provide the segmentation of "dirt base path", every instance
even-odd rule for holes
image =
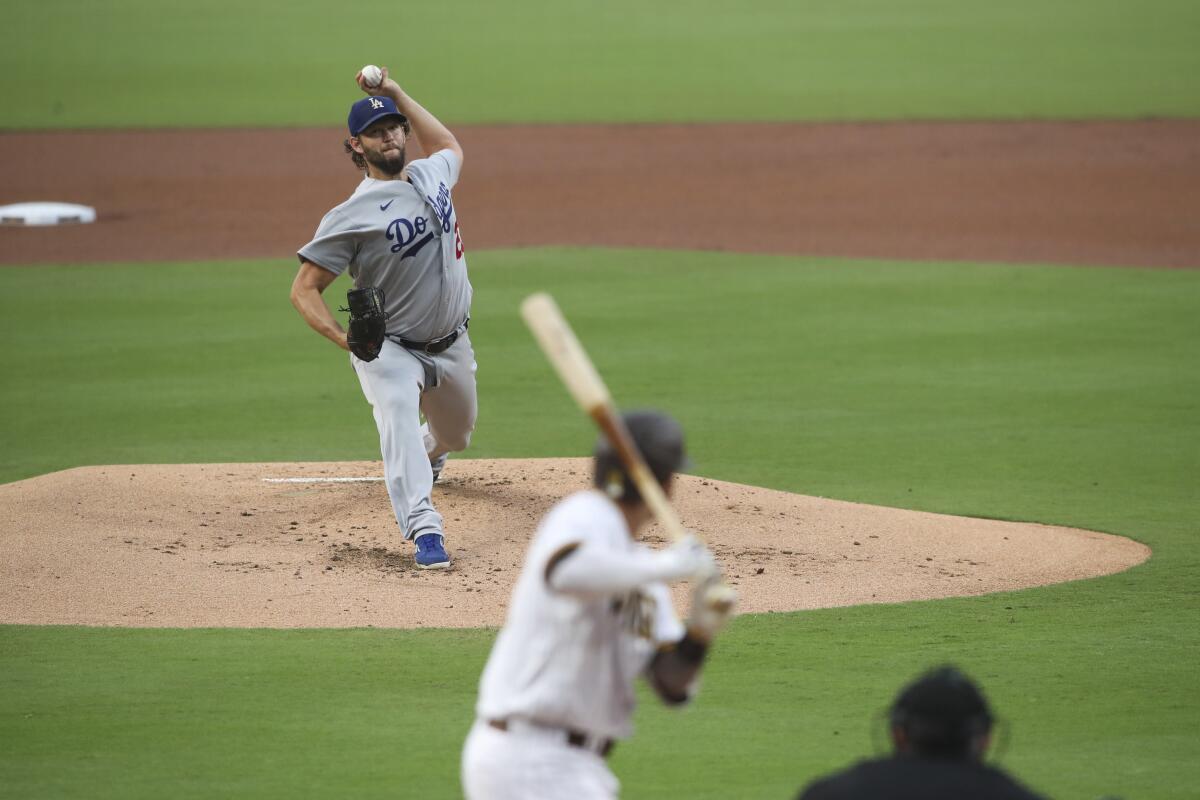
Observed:
[[[1098,265],[1200,267],[1200,121],[958,123],[483,126],[454,128],[468,153],[464,179],[455,190],[467,249],[554,244],[695,249],[832,256]],[[36,200],[76,201],[98,207],[101,221],[92,225],[34,230],[0,227],[0,264],[293,257],[327,210],[347,197],[359,179],[341,150],[344,129],[0,133],[0,204]]]
[[[455,568],[448,572],[421,572],[413,565],[411,545],[399,540],[382,482],[330,480],[381,475],[378,462],[85,467],[0,486],[0,623],[190,627],[460,627],[501,624],[534,525],[558,497],[589,484],[587,459],[453,460],[434,496],[446,519]],[[850,503],[684,476],[675,493],[684,523],[708,540],[742,597],[740,612],[763,612],[980,594],[1102,575],[1126,569],[1148,558],[1149,548],[1121,537],[1061,527],[954,517]],[[662,543],[652,529],[646,541]]]

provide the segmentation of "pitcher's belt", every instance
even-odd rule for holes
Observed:
[[[450,348],[455,342],[469,327],[469,315],[453,332],[444,337],[427,342],[418,342],[405,339],[401,337],[388,337],[407,349],[430,354],[439,354]]]
[[[508,731],[515,728],[525,727],[545,732],[556,732],[562,734],[566,743],[570,746],[587,750],[595,753],[606,759],[615,745],[615,740],[593,736],[576,730],[513,718],[515,719],[490,719],[485,721],[489,726],[501,731]]]

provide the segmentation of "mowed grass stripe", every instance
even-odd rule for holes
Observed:
[[[490,635],[481,631],[390,632],[366,630],[320,631],[135,630],[2,627],[3,692],[0,696],[0,785],[9,797],[178,798],[245,797],[455,797],[457,748],[470,722],[466,688],[478,678]]]
[[[661,708],[643,691],[637,736],[619,749],[613,762],[630,798],[751,796],[788,797],[803,780],[871,753],[872,728],[901,681],[933,663],[953,660],[979,678],[1011,731],[1004,763],[1051,796],[1187,797],[1197,776],[1193,694],[1194,624],[1182,614],[1163,615],[1139,569],[1120,577],[990,598],[739,618],[723,636],[709,666],[698,703],[683,712]],[[245,631],[1,627],[0,780],[14,796],[29,797],[389,796],[458,798],[457,765],[461,744],[472,719],[477,681],[493,635],[491,631]]]
[[[1200,276],[1190,272],[859,262],[687,253],[550,249],[478,253],[471,259],[476,296],[471,329],[480,365],[481,418],[470,454],[481,457],[584,454],[591,443],[589,424],[572,406],[517,316],[517,303],[529,292],[547,288],[558,297],[622,404],[669,406],[690,426],[698,472],[762,485],[913,508],[1113,528],[1111,522],[1088,510],[1097,498],[1116,496],[1152,509],[1184,493],[1197,464],[1196,359],[1200,326],[1194,314]],[[0,308],[12,331],[0,367],[9,377],[2,394],[4,453],[0,478],[10,480],[81,464],[246,460],[372,459],[378,446],[370,416],[345,355],[307,328],[286,300],[294,269],[288,261],[11,269],[0,271]],[[330,288],[330,305],[343,303],[346,279]],[[1064,503],[1064,489],[1083,502]]]
[[[343,15],[318,0],[237,2],[214,0],[167,6],[148,0],[105,2],[10,0],[0,7],[0,128],[327,125],[343,117],[354,94],[353,73],[367,62],[390,65],[412,94],[448,121],[477,123],[1004,118],[1191,117],[1200,113],[1200,50],[1194,46],[1200,7],[1188,0],[1094,0],[1090,3],[917,0],[816,3],[758,0],[750,7],[707,0],[652,4],[626,0],[589,4],[534,0],[503,4],[465,0],[452,8],[419,4],[402,10],[382,0],[365,0]]]

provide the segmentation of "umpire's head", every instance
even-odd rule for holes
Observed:
[[[683,430],[676,420],[664,412],[649,410],[623,412],[621,416],[635,444],[653,475],[664,488],[668,490],[673,475],[689,463],[685,451]],[[642,499],[640,493],[624,467],[616,449],[606,436],[602,435],[595,444],[593,484],[615,501],[630,504],[640,503]]]
[[[954,667],[946,665],[933,669],[919,677],[900,692],[890,709],[889,718],[892,740],[898,753],[925,757],[977,761],[982,759],[989,743],[993,718],[982,692],[967,676]]]

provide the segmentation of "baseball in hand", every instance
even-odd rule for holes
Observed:
[[[367,65],[362,68],[361,72],[365,86],[372,88],[378,87],[382,80],[382,71],[377,65]]]

